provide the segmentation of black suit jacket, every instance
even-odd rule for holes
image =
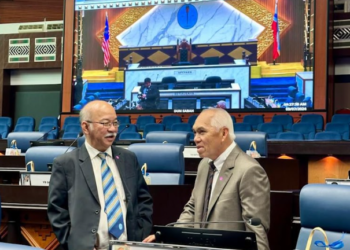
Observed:
[[[157,106],[159,101],[160,95],[158,87],[153,85],[150,86],[147,92],[146,97],[144,100],[142,97],[143,92],[144,94],[144,89],[147,88],[143,85],[144,86],[141,86],[139,95],[138,95],[140,99],[140,103],[144,110],[145,109],[157,109]]]
[[[65,249],[74,250],[93,250],[96,240],[96,234],[99,224],[101,208],[99,202],[98,193],[91,161],[87,150],[84,143],[82,147],[58,157],[54,160],[49,189],[48,212],[48,217],[58,241],[62,244]],[[140,241],[151,233],[152,225],[152,199],[148,191],[148,188],[141,173],[135,154],[128,150],[112,146],[112,152],[118,168],[125,192],[127,212],[126,219],[128,241]]]

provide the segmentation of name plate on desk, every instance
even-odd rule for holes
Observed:
[[[200,158],[200,157],[197,152],[197,148],[195,147],[188,147],[186,146],[184,150],[184,158]]]
[[[20,185],[31,186],[49,186],[51,176],[51,172],[21,172],[21,178]]]

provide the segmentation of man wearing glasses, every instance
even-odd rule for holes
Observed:
[[[109,240],[113,239],[133,241],[142,241],[152,230],[152,200],[138,164],[136,156],[131,151],[111,146],[116,136],[119,125],[115,111],[111,105],[103,101],[94,101],[87,104],[80,112],[81,127],[86,139],[82,147],[58,157],[54,160],[49,189],[48,210],[48,217],[57,238],[64,249],[73,250],[81,250],[108,249]]]

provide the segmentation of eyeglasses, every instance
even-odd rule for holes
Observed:
[[[110,122],[111,121],[105,122],[99,122],[87,121],[85,122],[91,123],[95,123],[103,125],[105,128],[110,128],[112,125],[117,128],[119,127],[119,123],[116,119],[116,121]]]

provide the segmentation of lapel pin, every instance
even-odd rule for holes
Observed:
[[[223,177],[221,175],[219,179],[221,182],[223,179]]]
[[[119,160],[119,156],[116,156],[116,159]]]

